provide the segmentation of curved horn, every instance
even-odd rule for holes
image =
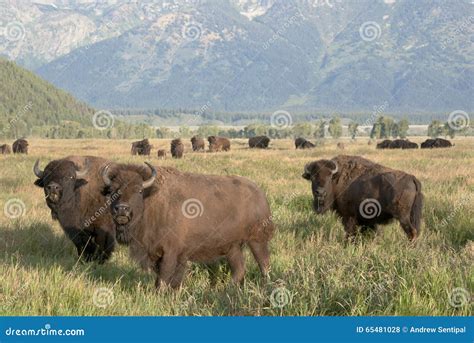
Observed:
[[[153,185],[154,182],[157,175],[157,171],[156,170],[150,163],[146,162],[144,163],[151,169],[152,173],[151,177],[147,180],[143,182],[142,187],[145,189]]]
[[[85,166],[82,170],[76,170],[76,179],[84,179],[87,174],[89,170],[89,165],[88,161],[86,161]]]
[[[42,171],[39,167],[39,161],[40,163],[39,159],[37,159],[34,165],[34,166],[33,170],[35,175],[39,178],[41,179],[44,175],[44,171]]]
[[[309,167],[310,163],[307,163],[304,168],[304,172],[310,174]]]
[[[109,169],[110,165],[111,164],[107,164],[103,169],[102,173],[102,177],[104,182],[106,186],[110,186],[112,182],[109,177],[108,174]]]
[[[337,173],[338,171],[338,164],[334,161],[332,159],[333,164],[334,162],[335,168],[336,169],[331,170],[332,174],[333,175]]]

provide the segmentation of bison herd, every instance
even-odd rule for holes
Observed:
[[[398,139],[392,141],[387,139],[377,144],[376,147],[378,149],[418,149],[418,144],[417,144],[408,140]],[[434,139],[428,139],[424,142],[420,144],[422,149],[431,148],[442,148],[449,147],[453,146],[450,141],[440,138]]]
[[[27,140],[23,138],[22,138],[15,140],[12,145],[12,149],[8,144],[4,144],[0,145],[0,154],[11,154],[12,150],[14,154],[28,154],[28,146],[29,144]]]

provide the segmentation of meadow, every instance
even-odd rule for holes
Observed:
[[[455,138],[455,148],[427,150],[376,150],[374,145],[367,145],[367,138],[359,138],[354,142],[342,139],[346,146],[344,152],[336,148],[336,141],[330,140],[323,146],[310,150],[295,150],[292,140],[273,140],[268,150],[249,150],[246,140],[233,140],[231,153],[191,153],[190,141],[186,141],[185,157],[180,160],[157,160],[156,148],[169,148],[169,140],[150,140],[154,147],[151,157],[131,156],[129,140],[51,140],[31,139],[29,155],[0,155],[0,315],[201,315],[297,315],[317,316],[327,315],[473,315],[472,293],[474,289],[474,138]],[[232,174],[244,176],[256,182],[267,194],[277,229],[271,244],[271,271],[269,280],[261,280],[257,265],[246,248],[247,274],[243,285],[230,284],[230,276],[225,265],[220,267],[217,284],[211,287],[207,270],[201,265],[191,265],[181,288],[155,290],[153,276],[142,271],[129,259],[127,247],[120,246],[109,261],[103,265],[79,262],[74,246],[64,235],[58,223],[52,220],[41,189],[33,185],[35,178],[32,169],[35,160],[40,157],[43,168],[48,161],[74,154],[102,156],[117,161],[139,163],[150,161],[157,165],[173,166],[183,171],[223,175]],[[342,153],[362,156],[390,167],[403,170],[414,175],[421,181],[425,198],[421,238],[411,245],[397,222],[384,226],[378,234],[365,237],[355,244],[345,244],[343,227],[335,214],[316,215],[312,210],[310,184],[301,177],[305,163],[322,158],[330,158]],[[16,203],[14,216],[5,209]],[[413,137],[419,143],[425,138]]]

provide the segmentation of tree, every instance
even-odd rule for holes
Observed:
[[[433,137],[431,138],[436,138],[443,135],[444,131],[444,129],[440,121],[436,120],[433,120],[428,127],[428,136]]]
[[[377,138],[375,139],[384,138],[388,138],[393,135],[394,128],[396,131],[395,124],[395,123],[392,118],[383,116],[379,116],[373,125],[370,136],[372,138]]]
[[[312,128],[311,124],[307,123],[297,123],[293,128],[293,133],[294,137],[306,137],[311,136],[312,132]]]
[[[456,131],[447,121],[444,125],[444,129],[443,130],[445,135],[450,137],[452,140],[455,137]]]
[[[328,131],[333,138],[336,139],[340,138],[342,135],[342,128],[341,121],[339,117],[334,117],[336,118],[332,118],[329,123]]]
[[[325,129],[326,123],[325,121],[321,119],[316,124],[316,129],[314,133],[314,137],[317,139],[321,139],[325,138]]]
[[[348,126],[349,135],[350,134],[352,139],[355,139],[356,135],[357,135],[358,131],[359,124],[355,122],[350,122]]]
[[[397,125],[398,129],[398,134],[400,138],[404,139],[407,137],[409,128],[409,123],[407,119],[403,119],[399,121]]]

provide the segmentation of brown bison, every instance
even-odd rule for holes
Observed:
[[[22,138],[21,139],[17,139],[12,145],[12,147],[13,153],[18,154],[28,154],[28,148],[29,144],[27,140]]]
[[[393,142],[390,140],[386,139],[381,142],[376,144],[376,149],[388,149],[390,145]]]
[[[433,148],[443,148],[452,147],[453,145],[450,141],[445,139],[440,138],[436,138],[434,139],[427,139],[425,142],[421,143],[421,147],[422,149]]]
[[[150,155],[150,154],[152,147],[150,144],[148,139],[142,139],[144,140],[134,142],[132,143],[131,154],[134,155]]]
[[[345,148],[345,147],[344,143],[340,142],[338,143],[337,144],[337,148],[341,150],[344,150]]]
[[[209,147],[209,151],[213,152],[224,151],[229,151],[230,149],[231,144],[229,139],[222,137],[210,136],[208,137]]]
[[[268,148],[269,142],[270,142],[270,138],[266,136],[257,136],[255,137],[250,137],[248,143],[250,148],[257,148],[264,149]]]
[[[418,144],[411,142],[407,140],[400,139],[396,139],[396,140],[391,141],[388,147],[388,149],[416,149],[418,148]]]
[[[166,150],[162,149],[160,149],[157,151],[157,155],[158,159],[165,159],[167,155],[167,154]]]
[[[401,171],[391,169],[357,156],[346,156],[342,155],[330,160],[319,160],[306,164],[302,177],[312,182],[313,204],[314,210],[318,213],[323,213],[329,210],[334,210],[342,219],[347,238],[353,240],[357,233],[357,225],[376,230],[376,224],[385,224],[393,218],[398,220],[410,240],[414,239],[419,235],[423,200],[420,183],[416,177]]]
[[[303,138],[296,138],[295,141],[295,149],[307,149],[314,148],[315,146],[314,144],[310,142]]]
[[[173,158],[182,158],[183,156],[184,150],[184,146],[180,138],[171,141],[171,154]]]
[[[197,136],[193,136],[191,139],[192,147],[193,151],[204,151],[205,149],[205,142],[203,138]]]
[[[0,145],[0,154],[10,154],[11,152],[10,146],[7,144],[2,144],[4,145]]]
[[[109,208],[111,199],[106,198],[103,192],[104,186],[102,176],[102,170],[109,162],[102,158],[87,156],[70,156],[63,159],[53,160],[42,171],[40,168],[38,159],[34,165],[33,171],[38,178],[34,184],[44,189],[47,205],[50,209],[53,219],[58,220],[63,230],[76,247],[79,256],[88,261],[97,260],[100,264],[107,260],[113,252],[115,244],[115,226]]]
[[[108,189],[108,195],[120,194],[111,205],[112,212],[116,225],[117,235],[121,235],[129,243],[132,257],[139,262],[144,269],[154,271],[157,275],[156,288],[162,283],[177,287],[181,284],[188,261],[210,263],[224,256],[230,265],[233,279],[237,284],[242,281],[245,273],[243,249],[244,243],[249,246],[264,276],[268,273],[270,252],[268,245],[274,230],[269,206],[264,193],[252,182],[245,178],[234,176],[219,176],[182,173],[173,168],[154,167],[147,163],[147,168],[134,165],[112,165],[104,171],[103,177]]]

